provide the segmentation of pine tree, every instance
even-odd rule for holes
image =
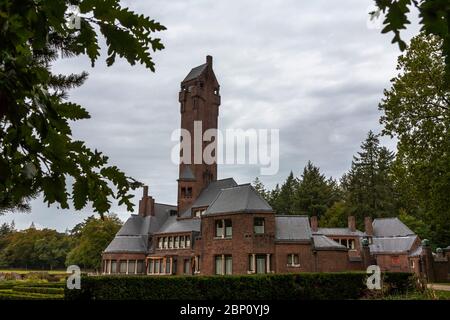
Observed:
[[[286,180],[281,187],[276,193],[274,198],[272,198],[272,206],[278,214],[296,214],[295,209],[295,195],[298,188],[298,179],[294,177],[292,170]]]
[[[394,192],[394,183],[391,176],[391,172],[394,154],[387,149],[381,146],[377,135],[370,131],[366,139],[361,146],[361,150],[353,159],[350,171],[344,175],[341,182],[346,192],[346,197],[349,213],[355,215],[360,223],[363,221],[364,216],[381,217],[397,215],[396,208],[396,198]]]
[[[252,184],[256,191],[267,201],[269,200],[269,193],[266,189],[262,181],[257,177],[256,177]]]
[[[336,182],[332,179],[328,179],[321,173],[319,168],[313,165],[314,164],[309,160],[304,169],[295,194],[295,203],[294,205],[296,214],[301,214],[310,216],[315,215],[319,217],[323,215],[334,203],[340,199],[339,189]]]

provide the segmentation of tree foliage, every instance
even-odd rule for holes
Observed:
[[[75,226],[71,233],[73,237],[74,245],[73,249],[67,254],[66,264],[70,265],[74,264],[84,268],[88,268],[99,269],[101,265],[101,254],[112,240],[121,227],[122,223],[116,215],[107,215],[102,219],[98,219],[93,216],[89,217],[82,223]]]
[[[55,230],[47,229],[40,230],[33,228],[29,228],[22,231],[11,230],[5,235],[0,235],[0,243],[4,243],[0,251],[0,265],[3,266],[18,268],[26,268],[47,269],[60,268],[64,267],[66,256],[70,249],[71,245],[71,240],[66,235]]]
[[[321,173],[319,168],[313,165],[309,160],[300,177],[295,177],[292,171],[281,185],[277,184],[272,190],[268,190],[257,177],[253,183],[255,188],[270,204],[277,214],[286,214],[323,215],[335,202],[340,200],[342,195],[337,182],[330,178],[328,179]]]
[[[117,56],[125,59],[132,65],[139,63],[154,72],[151,52],[164,49],[160,39],[153,37],[153,33],[166,29],[162,25],[149,18],[121,7],[118,0],[2,0],[0,4],[0,207],[5,208],[13,207],[27,197],[42,191],[45,201],[49,204],[57,203],[63,208],[69,208],[69,200],[72,200],[74,208],[79,210],[91,202],[95,211],[101,214],[109,211],[112,197],[131,210],[133,205],[129,191],[139,186],[135,180],[127,176],[115,166],[107,166],[108,158],[97,150],[90,150],[84,142],[73,139],[69,122],[89,118],[89,114],[85,108],[67,100],[67,91],[82,84],[86,79],[87,73],[66,75],[52,74],[51,64],[56,58],[84,55],[88,56],[93,67],[100,55],[99,35],[103,36],[106,41],[108,55],[106,59],[108,67],[114,63]],[[67,18],[74,18],[68,11],[71,4],[79,7],[79,29],[74,22],[68,23]],[[70,177],[73,181],[73,188],[69,194],[66,181]]]
[[[385,14],[384,26],[382,33],[394,32],[394,37],[391,43],[397,43],[403,52],[407,46],[404,40],[401,40],[400,31],[405,29],[410,22],[407,16],[410,12],[412,8],[416,8],[419,13],[421,27],[421,31],[428,35],[432,35],[438,37],[442,40],[440,54],[445,60],[446,65],[444,69],[446,72],[446,84],[450,85],[450,6],[450,2],[447,0],[375,0],[376,5],[380,11]],[[376,14],[376,11],[370,14]]]
[[[361,144],[361,149],[353,159],[351,169],[343,177],[341,182],[342,186],[345,191],[345,197],[349,215],[354,215],[361,224],[365,216],[371,216],[372,218],[397,216],[397,204],[395,194],[394,180],[392,176],[392,163],[395,155],[385,147],[381,146],[377,136],[371,130],[367,136],[366,140]]]
[[[442,40],[436,37],[421,34],[411,40],[409,47],[398,59],[398,75],[391,80],[391,88],[385,90],[383,99],[379,107],[383,114],[380,121],[384,126],[384,134],[398,139],[397,147],[398,151],[395,167],[395,173],[403,194],[403,203],[415,204],[416,210],[409,210],[408,214],[414,212],[418,219],[429,222],[432,239],[439,245],[448,245],[450,241],[450,103],[450,90],[445,84],[445,63],[442,57]]]

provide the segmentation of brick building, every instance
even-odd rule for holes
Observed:
[[[363,270],[369,265],[376,263],[384,270],[395,271],[413,271],[422,272],[425,268],[421,262],[427,250],[416,235],[397,219],[365,219],[365,232],[356,229],[355,217],[348,217],[348,228],[320,228],[316,217],[277,214],[250,184],[237,184],[233,178],[217,180],[217,163],[208,164],[203,161],[195,164],[195,152],[203,154],[206,145],[202,144],[199,151],[192,147],[189,154],[180,154],[178,189],[178,200],[176,206],[157,203],[148,193],[148,187],[144,187],[142,198],[139,203],[139,212],[129,218],[102,254],[103,274],[194,275],[312,272]],[[206,63],[192,69],[181,83],[179,96],[181,119],[181,128],[190,132],[192,138],[190,142],[193,146],[195,121],[201,121],[202,134],[209,129],[217,129],[220,101],[219,84],[212,68],[212,57],[207,56]],[[442,275],[448,269],[449,249],[440,254],[442,262]]]

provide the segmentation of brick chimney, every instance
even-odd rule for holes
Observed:
[[[143,189],[143,194],[142,198],[139,202],[139,215],[145,217],[150,215],[154,216],[155,215],[155,211],[154,207],[155,203],[154,198],[148,195],[148,186],[144,186]]]
[[[316,216],[311,216],[310,219],[311,228],[313,232],[317,232],[318,230],[318,217]]]
[[[373,236],[373,229],[372,218],[370,217],[365,217],[364,223],[365,227],[365,233],[369,236]]]
[[[348,227],[352,232],[356,231],[356,221],[355,216],[348,216]]]

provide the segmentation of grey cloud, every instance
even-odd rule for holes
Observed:
[[[260,177],[270,187],[284,180],[291,169],[299,175],[308,160],[312,160],[326,174],[338,178],[349,168],[352,158],[369,129],[380,131],[378,104],[384,88],[389,87],[389,80],[394,74],[398,48],[390,43],[391,35],[382,35],[379,30],[370,30],[366,27],[367,9],[373,0],[316,1],[281,0],[267,1],[246,0],[236,1],[210,1],[159,0],[155,1],[124,1],[132,10],[151,16],[169,29],[159,34],[167,49],[155,54],[156,73],[152,73],[141,66],[131,66],[119,59],[113,67],[106,67],[104,54],[93,69],[86,58],[63,59],[55,64],[55,71],[67,73],[87,70],[90,75],[84,86],[71,91],[71,99],[85,106],[92,115],[91,119],[73,124],[73,137],[85,140],[90,147],[99,149],[109,156],[111,163],[117,165],[128,174],[149,185],[151,194],[160,202],[176,204],[176,191],[177,165],[170,162],[170,153],[174,144],[170,139],[171,132],[180,125],[178,97],[179,83],[192,67],[203,63],[206,54],[214,55],[214,69],[221,85],[220,128],[275,128],[280,130],[280,170],[277,175]],[[33,214],[9,214],[0,218],[0,222],[15,219],[19,228],[28,227],[31,222],[61,230],[70,228],[93,212],[87,207],[81,214],[70,210],[62,210],[42,204],[42,198],[33,201]],[[219,178],[233,176],[240,183],[252,181],[260,173],[257,166],[224,165],[219,167]],[[129,215],[124,208],[114,205],[113,209],[123,220]],[[395,147],[395,142],[385,138],[383,142],[391,148]],[[408,31],[404,36],[408,39],[414,32]],[[136,191],[135,203],[141,192]]]

